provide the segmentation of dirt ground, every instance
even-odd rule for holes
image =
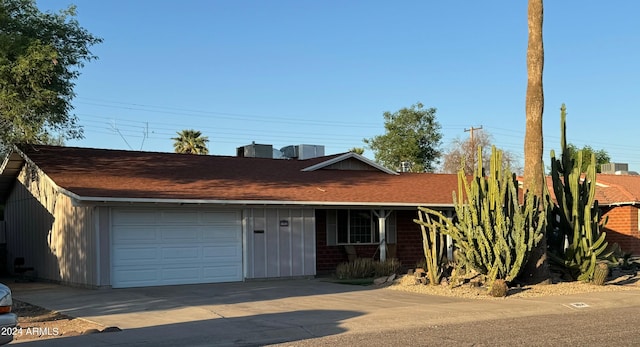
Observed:
[[[58,312],[52,311],[14,299],[13,302],[12,311],[18,315],[18,326],[14,332],[14,341],[52,338],[66,336],[73,336],[90,333],[95,333],[104,331],[105,327],[96,323],[86,320],[65,315]]]

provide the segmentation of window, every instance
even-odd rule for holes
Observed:
[[[327,210],[327,245],[348,244],[375,244],[380,243],[379,223],[376,214],[371,210],[352,210]],[[387,243],[395,243],[395,218],[393,212],[386,220],[387,223],[385,227],[387,234]]]

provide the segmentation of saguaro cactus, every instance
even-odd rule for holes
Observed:
[[[564,103],[561,108],[561,143],[562,153],[560,159],[556,159],[555,152],[551,150],[551,173],[556,203],[550,210],[553,229],[548,232],[555,234],[554,240],[555,244],[549,247],[553,257],[562,261],[576,279],[583,281],[592,281],[597,261],[611,256],[613,252],[606,252],[608,244],[605,240],[606,233],[600,230],[606,223],[606,218],[601,221],[601,212],[595,199],[596,183],[596,171],[595,154],[590,158],[590,162],[585,173],[581,173],[582,161],[582,151],[577,152],[576,161],[572,158],[566,143],[566,108]],[[568,239],[568,248],[564,249],[564,238]]]
[[[484,177],[482,167],[481,149],[478,153],[478,166],[470,183],[462,170],[458,174],[458,194],[452,192],[457,218],[456,222],[451,221],[439,212],[421,206],[420,210],[437,217],[431,221],[439,231],[452,237],[456,246],[465,258],[466,263],[477,271],[487,276],[490,284],[496,279],[511,281],[519,274],[533,247],[540,241],[545,223],[545,215],[538,207],[539,198],[527,192],[524,195],[524,204],[520,206],[516,177],[507,169],[503,168],[502,153],[493,146],[488,177]]]

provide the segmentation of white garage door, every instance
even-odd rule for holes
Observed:
[[[242,252],[241,219],[240,211],[220,210],[150,209],[115,209],[112,214],[112,287],[116,288],[182,284],[229,282],[242,280]]]

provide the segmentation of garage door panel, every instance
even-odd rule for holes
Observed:
[[[114,254],[113,261],[114,265],[125,265],[138,264],[149,263],[153,264],[158,262],[160,258],[159,259],[158,249],[155,247],[122,247],[114,249]]]
[[[113,220],[115,225],[121,224],[126,225],[146,225],[155,223],[157,216],[156,212],[147,210],[132,209],[130,210],[115,210],[113,213]]]
[[[242,231],[239,211],[216,211],[142,210],[138,209],[130,211],[114,210],[112,214],[112,284],[114,288],[125,287],[241,281],[243,276],[242,267]]]
[[[198,266],[184,266],[186,267],[164,268],[161,273],[163,281],[175,281],[177,280],[182,283],[198,283],[201,276],[201,268]]]
[[[240,215],[238,211],[214,211],[210,212],[208,211],[202,213],[202,221],[205,223],[214,223],[214,224],[218,223],[222,224],[225,223],[224,221],[230,221],[232,222],[225,222],[231,224],[234,224],[238,223],[240,219]]]
[[[155,242],[157,239],[157,233],[154,227],[137,227],[125,226],[127,227],[117,226],[119,232],[114,234],[113,243],[117,245],[121,244],[125,245],[133,243],[143,243],[147,244],[150,242]]]
[[[187,261],[191,262],[196,261],[200,259],[200,247],[196,246],[192,246],[188,247],[187,246],[183,247],[166,247],[162,248],[162,261]]]
[[[133,286],[130,284],[137,284],[152,283],[157,282],[160,278],[158,270],[154,266],[154,268],[135,267],[131,267],[131,268],[124,270],[118,272],[114,274],[114,281],[117,281],[117,283],[121,283],[123,287]]]
[[[220,245],[214,246],[205,246],[202,248],[203,254],[203,258],[208,259],[232,258],[236,258],[241,257],[241,253],[237,247],[233,245],[226,246]]]
[[[209,233],[208,235],[202,235],[202,242],[214,244],[221,244],[228,245],[226,244],[234,245],[240,242],[243,239],[239,236],[235,235],[213,235]]]
[[[161,239],[171,242],[195,242],[201,240],[202,231],[202,227],[194,227],[180,226],[178,231],[176,228],[177,227],[161,226],[158,231]]]
[[[227,281],[235,281],[234,279],[242,275],[242,267],[236,264],[221,264],[217,266],[208,266],[203,269],[204,273],[203,274],[205,279],[210,279],[223,278]]]
[[[200,222],[199,217],[199,212],[192,212],[170,211],[164,211],[160,213],[158,219],[160,223],[167,224],[178,224],[182,225],[197,224]]]

